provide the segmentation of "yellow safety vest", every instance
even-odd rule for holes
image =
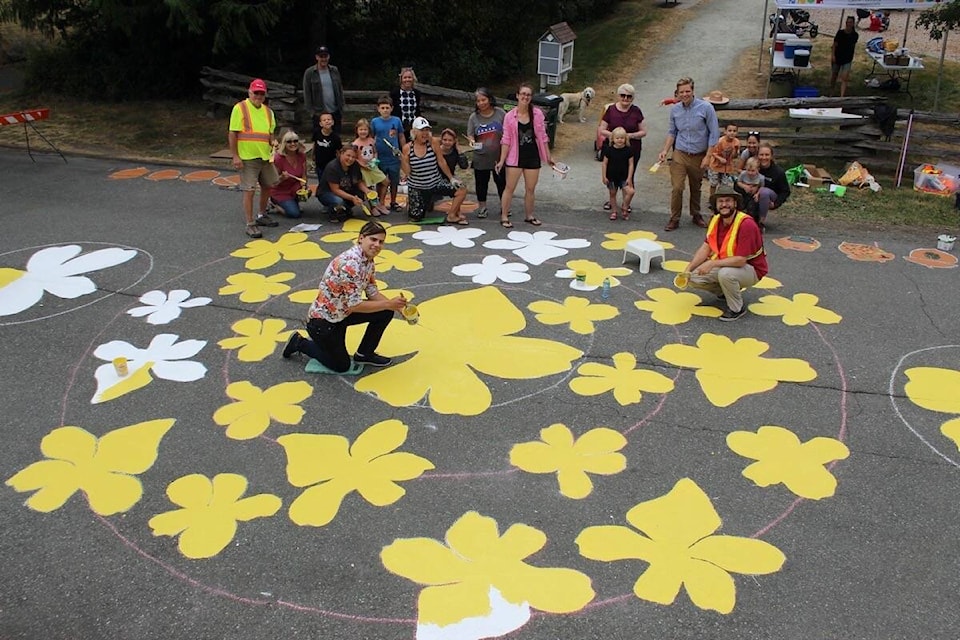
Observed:
[[[724,241],[723,246],[719,246],[719,223],[720,215],[716,215],[711,219],[707,229],[706,240],[712,252],[711,260],[728,258],[735,255],[737,237],[741,225],[744,220],[750,216],[743,212],[736,212],[733,224]],[[753,259],[764,253],[762,245],[758,252],[746,257],[748,261]]]
[[[241,119],[241,129],[237,133],[237,151],[241,159],[251,159],[258,158],[269,160],[272,152],[271,135],[275,127],[273,111],[265,104],[260,109],[255,108],[251,109],[249,100],[245,99],[235,105],[239,108]]]

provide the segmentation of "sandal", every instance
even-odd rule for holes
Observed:
[[[621,216],[622,220],[626,221],[630,219],[630,215],[629,210],[624,211]]]
[[[615,211],[611,211],[611,212],[609,215],[609,220],[613,221],[617,220],[617,212]]]
[[[500,225],[505,228],[513,228],[513,226],[512,222],[507,219],[501,219],[500,221]]]
[[[248,223],[245,229],[246,235],[252,238],[262,238],[262,233],[256,223]]]
[[[458,218],[454,219],[446,218],[445,221],[448,224],[463,226],[469,225],[469,221],[465,218]]]
[[[542,222],[538,219],[534,217],[535,218],[528,218],[523,221],[534,226],[541,226]]]
[[[609,202],[605,202],[603,205],[603,209],[607,211],[611,210],[612,208],[611,204]]]
[[[488,215],[488,209],[485,207],[481,207],[476,213],[477,218],[482,219],[487,217]]]

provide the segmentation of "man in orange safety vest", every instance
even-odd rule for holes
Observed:
[[[709,291],[725,299],[727,308],[719,319],[723,321],[734,321],[746,313],[741,290],[756,284],[768,271],[761,230],[752,217],[739,210],[741,205],[740,196],[732,187],[723,184],[710,199],[716,214],[709,222],[705,240],[687,265],[685,272],[690,273],[689,284],[693,287]]]
[[[246,222],[246,234],[253,238],[263,237],[259,227],[275,227],[279,224],[268,215],[267,210],[271,188],[278,183],[279,177],[272,161],[276,121],[272,110],[264,104],[267,88],[263,79],[254,79],[249,86],[248,98],[234,105],[231,115],[228,136],[233,167],[240,172],[240,188],[243,194],[243,205]],[[254,193],[259,182],[260,187],[259,214],[254,218],[253,207]]]

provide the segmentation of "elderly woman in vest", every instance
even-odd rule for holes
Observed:
[[[424,117],[416,117],[412,123],[412,140],[405,145],[401,154],[401,172],[407,177],[408,197],[408,217],[414,221],[422,220],[431,207],[435,197],[446,196],[453,198],[446,220],[449,224],[469,225],[465,215],[461,214],[460,207],[467,194],[466,187],[453,174],[446,162],[440,161],[442,154],[439,143],[433,136],[430,123]]]

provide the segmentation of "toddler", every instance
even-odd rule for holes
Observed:
[[[360,118],[356,123],[355,130],[357,136],[352,145],[357,151],[357,162],[360,166],[364,184],[371,188],[375,188],[378,198],[378,203],[372,212],[373,216],[385,215],[389,213],[389,209],[384,205],[388,184],[387,176],[380,169],[375,140],[370,134],[370,126],[368,120]]]
[[[602,166],[601,175],[603,184],[608,187],[610,211],[609,220],[616,220],[618,211],[617,198],[617,190],[622,191],[622,205],[619,209],[623,220],[629,220],[629,207],[635,192],[633,184],[634,163],[633,152],[628,143],[627,133],[623,127],[617,127],[611,133],[611,143],[602,148]]]

